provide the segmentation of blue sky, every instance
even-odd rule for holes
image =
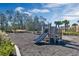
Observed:
[[[78,3],[68,4],[70,3],[66,4],[63,4],[65,3],[61,4],[56,3],[58,4],[54,3],[50,4],[52,3],[3,3],[1,4],[0,5],[0,10],[4,11],[5,10],[14,9],[12,10],[23,12],[21,13],[26,13],[30,15],[36,15],[45,17],[47,20],[47,22],[53,23],[51,24],[54,25],[54,21],[67,19],[68,21],[69,19],[71,25],[73,23],[77,23],[77,22],[79,19],[79,4]]]

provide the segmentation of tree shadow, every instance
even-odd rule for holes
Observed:
[[[79,52],[79,48],[74,47],[70,46],[67,46],[65,45],[61,47],[63,47],[70,48],[76,50],[78,50]]]
[[[78,49],[79,45],[79,42],[74,42],[66,40],[65,39],[66,44],[61,46],[65,47],[77,50],[79,51],[79,47]]]
[[[54,40],[50,40],[50,42],[48,43],[42,42],[38,43],[34,43],[39,46],[46,45],[55,45],[64,47],[74,49],[79,51],[79,47],[78,49],[79,46],[79,43],[78,42],[74,42],[66,40],[60,40],[60,44],[57,40],[55,44],[54,41]]]

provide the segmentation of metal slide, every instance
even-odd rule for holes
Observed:
[[[34,40],[36,43],[41,43],[47,35],[49,33],[44,33],[39,36],[39,37]]]

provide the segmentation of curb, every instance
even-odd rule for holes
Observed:
[[[16,53],[17,56],[21,56],[20,50],[19,49],[17,45],[13,46],[15,47]]]

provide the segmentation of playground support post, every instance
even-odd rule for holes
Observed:
[[[51,37],[51,24],[52,23],[48,24],[48,36],[50,40]]]
[[[59,29],[59,36],[61,40],[63,35],[63,30],[61,29]]]
[[[42,29],[41,33],[45,32],[44,31],[44,26],[42,24]]]

